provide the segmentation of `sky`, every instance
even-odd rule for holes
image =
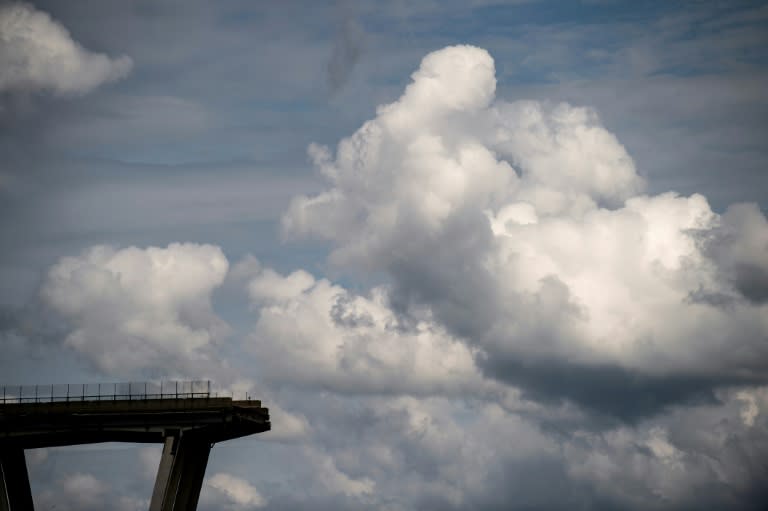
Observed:
[[[768,98],[768,5],[743,1],[339,1],[231,2],[70,0],[0,3],[0,380],[6,385],[211,378],[217,391],[259,397],[270,410],[273,431],[214,446],[201,496],[200,510],[619,510],[760,509],[768,494]],[[26,452],[37,510],[146,510],[161,447],[102,444]]]

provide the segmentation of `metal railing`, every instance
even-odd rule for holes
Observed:
[[[113,383],[79,384],[25,385],[7,385],[2,387],[2,396],[0,396],[0,404],[41,403],[80,401],[120,401],[162,399],[183,399],[216,397],[217,393],[212,394],[210,380],[186,381],[134,382]]]

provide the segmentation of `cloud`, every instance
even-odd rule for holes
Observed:
[[[642,413],[652,413],[674,401],[708,393],[716,382],[765,381],[767,327],[762,274],[768,257],[766,220],[756,206],[735,206],[722,216],[713,211],[703,195],[683,197],[671,192],[651,196],[643,194],[645,184],[619,141],[601,125],[596,113],[586,108],[526,101],[495,101],[494,61],[484,49],[457,45],[426,55],[403,94],[396,102],[379,107],[377,116],[339,144],[334,154],[326,147],[310,145],[309,154],[330,187],[319,195],[295,198],[282,221],[286,237],[315,237],[333,242],[330,261],[340,267],[387,274],[391,280],[386,300],[401,317],[428,310],[432,319],[450,335],[470,346],[486,373],[539,395],[572,399],[614,414],[623,414],[593,390],[574,392],[573,379],[559,375],[603,372],[598,386],[656,399]],[[692,296],[734,296],[728,310]],[[552,378],[539,377],[551,368]]]
[[[299,413],[290,413],[279,406],[279,398],[270,394],[265,391],[259,392],[257,391],[252,394],[257,396],[264,402],[268,404],[272,429],[270,431],[263,433],[260,439],[267,441],[282,442],[292,442],[306,439],[310,430],[309,424],[306,418]]]
[[[308,468],[318,475],[313,478],[316,486],[314,491],[334,495],[342,495],[352,499],[364,497],[373,493],[375,489],[375,482],[367,477],[354,478],[339,468],[334,457],[315,448],[306,448],[303,454]]]
[[[132,60],[125,55],[114,59],[103,54],[90,52],[73,40],[66,28],[52,19],[47,13],[37,10],[33,6],[23,3],[13,3],[0,7],[0,84],[0,92],[11,91],[49,91],[58,95],[74,95],[87,93],[102,84],[122,78],[131,70]]]
[[[208,368],[217,364],[210,352],[227,330],[211,310],[211,294],[224,281],[245,286],[253,313],[252,331],[222,356],[236,357],[257,381],[241,380],[230,386],[260,396],[273,412],[274,432],[253,440],[270,464],[254,463],[251,449],[232,448],[225,460],[248,479],[215,470],[200,505],[207,508],[443,510],[478,509],[757,509],[765,501],[768,413],[765,374],[766,307],[760,278],[765,269],[766,220],[755,205],[734,205],[720,215],[702,195],[645,194],[644,182],[626,151],[591,109],[526,101],[495,101],[494,63],[487,51],[455,46],[427,56],[405,93],[333,150],[313,144],[309,152],[329,186],[319,195],[295,198],[282,222],[287,237],[315,237],[332,242],[331,261],[346,274],[336,283],[303,271],[279,272],[249,257],[230,271],[219,247],[188,244],[146,249],[97,247],[58,262],[49,273],[42,292],[46,302],[73,325],[66,343],[105,370],[152,368],[156,366]],[[362,290],[344,278],[360,271],[377,284]]]
[[[739,509],[758,509],[756,502],[764,498],[765,479],[760,460],[766,456],[765,421],[756,424],[758,401],[764,411],[765,387],[747,391],[720,393],[720,404],[676,409],[668,415],[634,428],[620,428],[602,433],[576,432],[564,451],[570,476],[576,480],[588,480],[613,500],[635,508],[647,507],[650,502],[660,509],[696,508],[699,502],[719,503],[716,507]],[[746,421],[743,404],[745,398],[748,402]]]
[[[140,470],[148,480],[152,480],[154,482],[160,463],[162,454],[162,449],[158,446],[154,446],[150,447],[142,447],[138,453]]]
[[[88,473],[76,472],[65,476],[53,483],[54,489],[46,489],[34,498],[36,507],[47,509],[59,509],[65,511],[97,511],[107,508],[119,511],[138,511],[146,508],[149,504],[148,500],[141,500],[125,495],[118,495],[110,485]]]
[[[768,221],[755,204],[738,204],[728,208],[717,227],[709,232],[702,233],[703,249],[718,266],[720,276],[742,297],[755,304],[765,304],[768,300]]]
[[[317,386],[347,393],[399,392],[420,394],[464,392],[483,388],[482,378],[475,366],[471,350],[448,334],[445,329],[434,323],[428,314],[405,323],[390,309],[385,288],[373,288],[368,296],[361,296],[323,279],[316,279],[307,272],[297,271],[284,276],[268,268],[261,268],[248,282],[248,291],[258,318],[247,344],[260,366],[260,374],[269,381],[310,387]]]
[[[765,387],[738,392],[721,392],[716,403],[680,406],[634,425],[617,425],[597,431],[589,421],[580,423],[564,418],[546,422],[544,410],[512,411],[499,403],[462,400],[448,397],[370,397],[359,401],[316,392],[307,408],[313,418],[314,438],[311,450],[290,455],[303,461],[282,470],[293,481],[285,491],[270,495],[270,509],[300,509],[302,505],[286,506],[290,499],[323,502],[332,499],[341,508],[430,509],[573,509],[575,504],[584,509],[696,509],[704,505],[732,509],[759,509],[760,489],[765,487],[765,475],[761,461],[766,455]],[[351,480],[375,482],[369,493],[342,497],[331,488],[325,488],[323,475],[334,471],[317,471],[318,459],[333,459],[333,466]],[[753,402],[758,409],[753,422],[743,420],[746,400]],[[328,503],[320,508],[333,509]]]
[[[163,248],[156,247],[115,249],[107,246],[97,246],[84,251],[80,256],[63,258],[50,269],[42,289],[42,296],[45,303],[71,323],[73,329],[64,342],[103,372],[110,374],[126,374],[136,370],[155,370],[178,374],[199,362],[210,361],[207,350],[228,333],[228,326],[211,309],[211,292],[223,282],[228,269],[228,261],[219,248],[210,245],[176,244]]]
[[[76,473],[63,480],[61,486],[65,493],[70,496],[77,496],[77,506],[84,508],[95,508],[104,503],[104,498],[108,490],[108,486],[91,475],[87,474]]]
[[[217,473],[211,477],[206,481],[207,485],[224,495],[234,505],[236,509],[247,509],[260,508],[266,506],[266,501],[253,485],[247,481],[227,473]]]

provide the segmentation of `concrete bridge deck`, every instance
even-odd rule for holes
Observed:
[[[234,401],[229,397],[202,397],[171,399],[146,399],[7,403],[0,406],[0,511],[34,511],[23,449],[107,442],[163,443],[163,450],[149,511],[192,511],[196,508],[211,447],[214,443],[270,430],[269,412],[256,400]]]
[[[8,404],[0,406],[0,450],[3,444],[21,447],[25,449],[106,442],[163,443],[169,432],[204,436],[211,444],[247,435],[268,431],[270,426],[268,409],[262,407],[258,400],[234,401],[230,398],[212,397],[204,398],[103,401],[84,401]]]

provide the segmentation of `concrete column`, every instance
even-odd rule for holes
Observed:
[[[196,438],[192,435],[181,437],[174,435],[166,438],[150,505],[150,511],[195,511],[203,481],[211,446],[207,440]]]
[[[178,436],[166,436],[151,500],[150,505],[150,511],[162,511],[162,504],[166,493],[170,485],[171,474],[175,458],[176,444],[178,441]]]
[[[0,511],[34,511],[33,503],[27,468],[23,449],[10,447],[3,444],[0,448],[0,470],[2,477],[0,484]]]
[[[184,450],[184,462],[178,488],[177,496],[173,511],[192,511],[196,510],[203,482],[208,459],[211,448],[211,444],[204,439],[196,439],[191,441],[183,442],[182,447]]]
[[[5,477],[2,464],[0,461],[0,511],[10,511],[10,504],[8,500],[7,490]]]

